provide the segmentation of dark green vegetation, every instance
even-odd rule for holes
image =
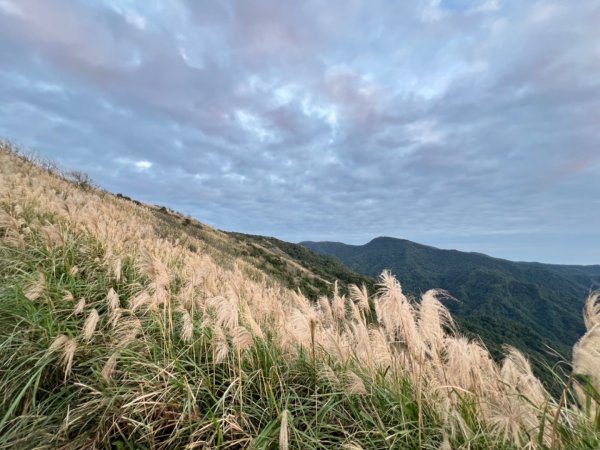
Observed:
[[[340,292],[346,293],[348,284],[365,285],[372,293],[376,279],[350,270],[334,257],[314,253],[302,245],[285,242],[275,238],[216,230],[195,220],[163,207],[152,209],[159,220],[159,234],[167,237],[185,240],[186,235],[207,243],[207,248],[202,250],[217,249],[230,260],[235,257],[244,260],[292,290],[298,289],[311,300],[323,295],[330,295],[335,281],[339,281]],[[221,260],[222,264],[227,264],[228,260]]]
[[[600,266],[568,266],[510,261],[491,257],[481,254],[439,249],[400,239],[381,237],[361,246],[356,246],[333,242],[302,242],[304,246],[318,253],[336,257],[351,269],[370,276],[375,276],[385,269],[391,270],[408,294],[417,295],[431,288],[446,289],[456,300],[445,301],[462,329],[480,336],[495,356],[499,356],[502,343],[511,344],[530,355],[539,368],[541,361],[551,362],[555,360],[549,353],[551,349],[567,357],[574,342],[582,335],[584,330],[581,315],[584,300],[591,288],[598,287],[600,280]]]

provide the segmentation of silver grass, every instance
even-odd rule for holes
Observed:
[[[61,365],[63,366],[64,374],[65,381],[70,375],[73,363],[74,355],[77,349],[78,345],[76,341],[64,335],[61,335],[56,338],[50,346],[47,353],[56,353],[61,352]]]
[[[304,312],[297,309],[294,310],[291,315],[291,319],[286,325],[291,336],[295,337],[297,343],[298,343],[306,348],[311,348],[313,341],[313,337],[319,324],[317,312],[312,308]]]
[[[70,338],[65,335],[60,335],[53,341],[48,350],[49,353],[54,353],[60,351],[68,341]]]
[[[114,351],[111,355],[103,367],[102,372],[101,372],[103,377],[107,382],[111,379],[114,372],[116,368],[118,356],[118,352]]]
[[[584,321],[587,331],[574,346],[573,351],[573,373],[578,374],[587,375],[591,377],[596,389],[600,392],[600,293],[600,289],[589,295],[586,301],[584,312]]]
[[[148,305],[152,304],[152,296],[145,290],[143,290],[129,300],[129,308],[131,311],[135,311],[141,307],[145,307],[145,309],[148,309]]]
[[[191,315],[188,311],[184,310],[182,313],[181,338],[186,342],[191,342],[193,335],[193,320]]]
[[[7,231],[12,231],[18,234],[24,224],[23,220],[14,217],[4,210],[0,208],[0,230]]]
[[[116,291],[112,288],[111,287],[107,295],[107,302],[109,310],[109,311],[113,311],[117,309],[120,305],[119,296]]]
[[[352,319],[357,322],[364,323],[365,323],[362,311],[360,309],[354,302],[350,301],[348,307],[349,311],[350,309]]]
[[[418,332],[414,308],[403,293],[400,283],[393,277],[389,271],[384,271],[380,277],[380,292],[376,300],[377,317],[382,324],[390,340],[395,341],[400,340],[407,348],[413,357],[420,358],[423,352],[424,345]]]
[[[344,298],[340,296],[336,293],[332,299],[331,308],[333,318],[340,322],[345,320],[345,303]]]
[[[596,389],[600,392],[600,325],[595,325],[585,333],[585,334],[575,345],[573,349],[573,374],[587,375],[591,377]]]
[[[56,225],[52,224],[48,224],[42,228],[41,231],[46,243],[46,247],[50,249],[59,246],[63,246],[65,243],[63,234],[57,229]]]
[[[362,446],[355,442],[346,442],[348,443],[344,443],[341,448],[344,450],[364,450]]]
[[[367,312],[370,309],[368,293],[365,285],[364,284],[359,288],[356,284],[352,284],[348,287],[349,289],[350,297],[359,307],[363,312]]]
[[[70,375],[71,371],[73,365],[74,355],[77,349],[78,345],[76,341],[71,339],[64,344],[63,350],[62,363],[64,367],[64,377],[65,381]]]
[[[109,318],[109,322],[112,328],[114,329],[116,328],[124,310],[118,307],[111,311],[110,310]]]
[[[245,350],[252,346],[253,342],[253,338],[251,333],[244,327],[240,325],[234,331],[232,337],[232,341],[235,347],[241,351]]]
[[[233,330],[239,325],[239,305],[237,299],[233,294],[226,297],[222,296],[217,296],[212,298],[207,301],[208,306],[215,311],[216,317],[216,323],[228,330]]]
[[[243,323],[247,326],[251,333],[258,338],[264,339],[264,333],[261,327],[258,322],[254,318],[249,306],[245,302],[242,306],[242,319]]]
[[[116,282],[120,282],[121,278],[122,266],[122,261],[121,257],[117,256],[113,261],[112,268],[113,274],[115,277]]]
[[[440,350],[443,346],[443,342],[446,336],[446,329],[450,330],[454,330],[455,326],[452,318],[448,310],[436,297],[444,291],[434,290],[429,290],[423,294],[419,307],[419,317],[418,326],[419,332],[423,341],[432,347],[432,350]]]
[[[97,309],[92,309],[85,321],[83,327],[83,339],[90,341],[93,336],[96,329],[97,324],[99,320],[99,315]]]
[[[443,438],[438,448],[438,450],[452,450],[452,447],[449,440],[447,433],[443,433]]]
[[[333,319],[333,315],[331,305],[328,298],[325,296],[321,296],[318,300],[318,304],[322,315],[325,322],[331,322]]]
[[[584,323],[586,327],[586,330],[590,330],[595,326],[600,324],[600,290],[591,293],[587,298],[584,310]]]
[[[511,388],[515,390],[538,408],[542,408],[548,397],[542,384],[534,375],[529,362],[523,354],[515,348],[507,345],[505,348],[507,352],[501,368],[500,375],[504,383]]]
[[[371,327],[369,330],[369,339],[372,358],[376,364],[383,368],[391,366],[392,362],[392,355],[385,335],[383,331],[380,327]]]
[[[285,408],[281,414],[281,419],[279,437],[279,450],[289,450],[289,429],[288,431],[289,412]]]
[[[363,381],[355,372],[351,371],[347,371],[344,375],[344,385],[346,392],[350,394],[361,395],[366,395],[367,391]]]
[[[213,339],[213,358],[216,363],[220,363],[224,361],[227,357],[229,353],[229,346],[226,335],[221,327],[217,325],[212,329]]]
[[[138,318],[134,316],[130,316],[118,321],[117,325],[115,329],[115,336],[116,344],[117,348],[126,348],[130,343],[136,339],[139,334],[143,331],[141,322]]]
[[[165,264],[160,260],[158,256],[146,251],[140,260],[140,268],[152,281],[158,288],[167,288],[170,284],[170,274]]]
[[[320,379],[324,379],[328,381],[332,384],[335,385],[339,385],[340,381],[334,370],[327,364],[323,364],[319,369],[318,373]]]
[[[75,315],[79,315],[83,313],[86,305],[86,299],[84,298],[80,298],[74,309],[74,313]]]
[[[34,301],[40,298],[46,289],[46,279],[44,273],[38,272],[36,279],[28,285],[24,293],[29,300]]]

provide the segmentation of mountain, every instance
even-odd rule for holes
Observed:
[[[337,242],[301,242],[302,245],[320,254],[336,257],[352,270],[374,277],[386,269],[391,270],[401,283],[405,291],[415,296],[431,288],[446,289],[456,300],[445,301],[462,328],[479,335],[494,354],[499,355],[502,343],[510,344],[548,362],[548,347],[568,357],[572,344],[585,332],[581,316],[583,301],[591,288],[597,287],[600,283],[600,265],[590,266],[555,265],[526,262],[514,262],[482,254],[440,249],[406,240],[387,237],[378,237],[364,245],[349,245]]]

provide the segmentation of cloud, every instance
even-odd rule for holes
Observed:
[[[594,0],[583,0],[571,7],[555,1],[520,2],[508,0],[470,2],[455,0],[399,2],[315,1],[287,3],[259,0],[230,3],[185,1],[157,2],[0,0],[0,134],[57,159],[62,164],[89,172],[98,183],[113,191],[179,209],[221,228],[277,236],[288,240],[331,239],[359,243],[378,235],[393,235],[442,246],[455,245],[517,259],[544,259],[559,262],[600,262],[592,250],[600,241],[595,223],[600,219],[600,162],[598,157],[600,100],[597,74],[600,69],[600,8]],[[523,245],[524,236],[535,236],[535,245]],[[561,253],[546,251],[559,241]]]

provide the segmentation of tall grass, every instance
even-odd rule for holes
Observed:
[[[391,448],[597,448],[600,443],[599,380],[599,295],[591,294],[585,311],[587,332],[574,349],[574,370],[560,398],[552,398],[532,373],[526,357],[510,347],[502,364],[496,364],[482,345],[460,336],[437,291],[429,291],[416,303],[409,300],[390,273],[382,273],[379,290],[371,295],[363,288],[351,287],[347,298],[334,287],[331,296],[312,304],[301,294],[284,289],[241,260],[221,264],[218,252],[197,241],[193,247],[206,250],[200,253],[178,241],[159,238],[151,212],[94,188],[79,186],[15,153],[7,144],[0,151],[0,448],[113,448],[117,449],[220,448]]]

